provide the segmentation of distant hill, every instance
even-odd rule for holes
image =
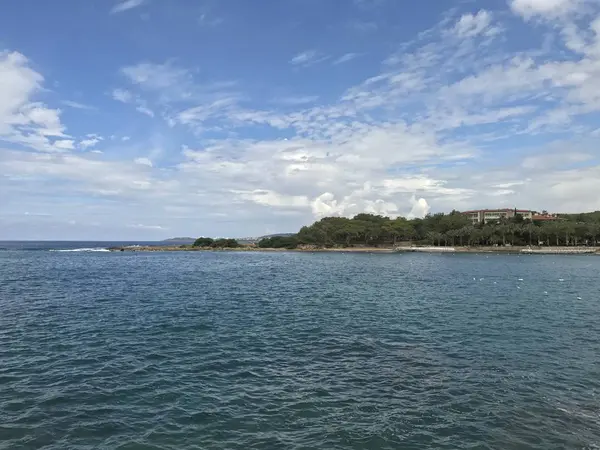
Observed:
[[[279,233],[275,234],[265,235],[258,238],[258,240],[266,238],[279,237],[292,236],[296,234],[297,233]]]
[[[282,236],[292,236],[296,234],[297,233],[275,233],[277,234],[272,234],[256,237],[246,237],[237,239],[238,242],[243,243],[255,243],[261,240],[262,239],[275,237]]]
[[[171,244],[193,244],[195,240],[195,238],[189,237],[176,237],[172,238],[166,239],[160,242]]]
[[[269,238],[279,236],[291,236],[296,234],[294,233],[278,233],[255,237],[250,237],[238,238],[237,241],[241,243],[255,243],[265,238]],[[193,244],[196,239],[191,237],[173,237],[159,242],[169,245],[174,245]]]

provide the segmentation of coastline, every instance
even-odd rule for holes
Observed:
[[[475,254],[480,253],[513,254],[525,255],[538,254],[544,255],[573,254],[581,255],[583,254],[600,255],[600,247],[530,247],[526,246],[500,247],[432,247],[425,246],[419,247],[351,247],[329,248],[299,248],[295,249],[275,248],[261,248],[250,246],[245,246],[233,248],[219,248],[219,249],[203,247],[160,245],[162,246],[135,246],[113,247],[107,249],[112,252],[236,252],[292,252],[315,253],[402,253],[466,253]]]
[[[275,248],[263,248],[247,246],[228,248],[194,247],[188,246],[184,247],[180,246],[127,246],[123,247],[112,247],[107,250],[114,252],[306,252],[310,253],[319,252],[328,252],[339,253],[343,252],[364,253],[396,253],[395,248],[383,247],[359,247],[337,248],[299,248],[295,249]]]

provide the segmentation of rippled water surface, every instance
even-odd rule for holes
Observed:
[[[5,449],[483,449],[600,449],[600,256],[544,256],[261,253],[136,253],[0,251],[0,448]]]

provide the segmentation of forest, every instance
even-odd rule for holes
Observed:
[[[420,218],[409,219],[401,217],[393,218],[370,214],[358,214],[352,218],[336,217],[326,217],[308,226],[302,227],[296,235],[275,236],[259,241],[257,245],[262,248],[281,248],[292,249],[302,245],[307,245],[325,248],[363,246],[395,246],[402,242],[418,245],[449,246],[483,246],[506,245],[524,246],[528,245],[563,246],[596,246],[600,237],[600,211],[590,213],[559,215],[556,221],[533,221],[525,219],[519,215],[509,219],[473,225],[468,217],[455,210],[450,213],[439,213]]]

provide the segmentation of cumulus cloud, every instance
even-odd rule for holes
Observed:
[[[149,158],[143,157],[139,157],[134,160],[135,163],[139,165],[144,165],[149,167],[153,167],[153,163],[152,162]]]
[[[407,217],[412,218],[422,218],[426,216],[429,212],[430,208],[426,200],[422,198],[417,199],[413,196],[411,200],[412,207]]]
[[[42,151],[61,151],[69,148],[69,144],[60,138],[66,138],[65,128],[60,119],[61,110],[49,108],[43,103],[35,100],[35,96],[42,90],[43,76],[30,68],[28,59],[23,55],[17,52],[0,52],[0,140],[6,141]]]

